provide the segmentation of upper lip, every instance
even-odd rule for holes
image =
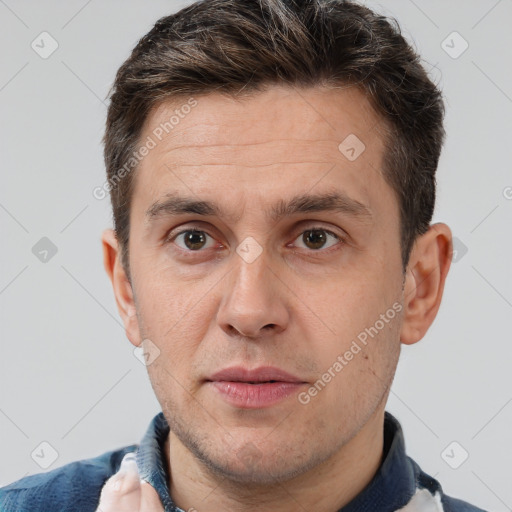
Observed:
[[[211,375],[207,380],[210,381],[222,381],[245,382],[264,382],[273,381],[299,383],[305,382],[303,380],[279,368],[268,366],[264,366],[252,369],[248,369],[240,366],[235,366],[233,367],[225,368]]]

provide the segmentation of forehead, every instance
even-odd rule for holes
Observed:
[[[194,144],[205,146],[211,145],[249,144],[267,141],[266,134],[272,134],[272,140],[291,138],[308,141],[342,141],[351,133],[358,134],[362,138],[382,131],[383,123],[372,108],[368,99],[358,88],[348,86],[304,88],[280,86],[271,86],[264,91],[234,96],[217,93],[185,97],[161,102],[149,114],[144,125],[143,133],[153,134],[162,150],[173,151],[176,158],[184,145],[178,143],[186,136],[189,149]]]
[[[215,196],[222,200],[233,201],[241,200],[250,205],[251,198],[267,198],[273,202],[278,197],[296,195],[318,187],[337,188],[369,207],[377,195],[384,199],[381,187],[386,187],[380,172],[384,148],[382,123],[363,93],[353,87],[300,89],[289,87],[273,86],[265,91],[235,98],[217,93],[187,97],[163,102],[149,114],[140,140],[153,140],[154,146],[142,160],[136,173],[133,202],[144,208],[170,193],[181,192],[189,195]]]

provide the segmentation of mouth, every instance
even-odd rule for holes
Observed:
[[[206,380],[206,384],[226,402],[234,407],[248,409],[256,409],[269,407],[278,403],[298,392],[301,387],[307,384],[304,380],[276,367],[261,367],[254,369],[249,369],[238,366],[224,369],[212,375]]]
[[[279,368],[268,366],[249,369],[239,366],[226,368],[215,373],[206,380],[213,381],[211,382],[220,381],[242,382],[256,384],[272,382],[286,382],[295,383],[304,382],[303,380]]]

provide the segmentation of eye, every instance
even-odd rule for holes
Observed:
[[[214,239],[204,231],[193,229],[187,229],[189,230],[184,230],[178,233],[173,237],[172,241],[176,241],[181,240],[183,245],[176,243],[182,249],[196,252],[201,249],[208,248],[207,243],[209,237],[213,243]]]
[[[305,248],[314,251],[318,251],[321,249],[327,250],[334,246],[339,242],[344,242],[344,238],[328,230],[321,227],[312,227],[302,232],[294,241],[299,241],[299,248]],[[205,231],[193,228],[190,228],[179,232],[173,236],[169,237],[167,241],[175,243],[181,249],[188,252],[199,252],[203,249],[211,248],[215,246],[215,240]],[[332,240],[329,246],[329,239]],[[302,247],[300,243],[304,244]]]
[[[305,248],[311,249],[317,251],[320,249],[328,249],[334,245],[335,245],[338,240],[343,242],[343,238],[330,231],[320,227],[314,227],[307,230],[303,231],[299,237],[295,240],[300,240],[305,246]],[[334,242],[330,246],[325,247],[325,245],[328,241],[329,237],[333,238]]]

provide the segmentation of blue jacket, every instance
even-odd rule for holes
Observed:
[[[151,483],[158,493],[166,512],[184,512],[175,506],[170,496],[168,484],[169,480],[168,468],[164,462],[164,444],[170,428],[162,412],[153,418],[140,445],[133,445],[105,453],[97,457],[71,463],[48,472],[28,476],[0,489],[0,512],[94,512],[97,507],[101,490],[106,480],[118,471],[123,456],[129,452],[135,452],[141,478]],[[415,461],[406,455],[403,433],[400,424],[390,413],[386,412],[384,426],[384,455],[380,468],[368,486],[353,500],[338,512],[348,512],[486,512],[463,501],[445,496],[440,484],[433,478],[423,472]]]

